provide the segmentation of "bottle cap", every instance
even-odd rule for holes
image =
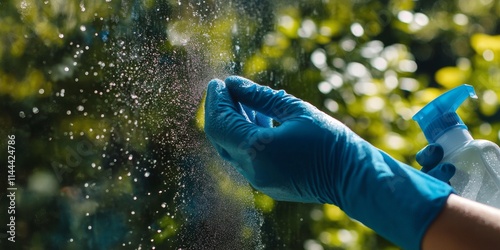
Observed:
[[[471,85],[464,84],[446,92],[427,104],[427,105],[414,115],[412,119],[418,123],[429,143],[434,143],[440,136],[451,128],[460,127],[467,129],[467,128],[461,119],[456,113],[456,109],[463,103],[463,101],[469,97],[477,99],[477,96],[474,89]]]

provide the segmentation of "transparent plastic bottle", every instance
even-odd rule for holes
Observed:
[[[500,208],[500,149],[498,145],[492,142],[485,140],[474,140],[470,134],[467,128],[455,111],[467,97],[477,98],[473,87],[469,85],[462,85],[443,94],[428,104],[412,118],[417,121],[429,143],[437,143],[443,147],[444,152],[444,156],[441,162],[451,162],[456,168],[456,174],[450,179],[450,183],[458,195],[470,199],[495,207]]]

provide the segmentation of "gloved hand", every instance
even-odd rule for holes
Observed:
[[[444,154],[443,149],[439,144],[435,143],[431,143],[425,147],[416,154],[416,160],[422,167],[421,171],[442,181],[448,183],[451,178],[452,178],[456,171],[455,166],[450,163],[443,163],[439,164],[442,159]]]
[[[225,81],[213,80],[208,85],[205,109],[205,131],[208,138],[222,157],[227,160],[257,189],[277,200],[301,202],[326,203],[337,205],[351,217],[360,221],[380,234],[405,249],[419,249],[424,233],[443,207],[452,191],[450,186],[394,159],[365,141],[340,122],[320,111],[308,103],[288,94],[282,90],[278,91],[262,86],[240,77],[229,77]],[[270,117],[281,124],[277,127],[270,127]]]

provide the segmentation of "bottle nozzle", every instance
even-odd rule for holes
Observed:
[[[446,92],[438,97],[427,105],[414,115],[412,119],[418,123],[427,139],[431,143],[435,142],[437,138],[450,129],[458,126],[467,129],[467,128],[455,111],[463,102],[463,101],[469,97],[477,99],[477,96],[474,89],[471,85],[464,84]]]

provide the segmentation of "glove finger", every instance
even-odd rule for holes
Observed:
[[[452,178],[456,171],[456,170],[455,166],[449,163],[444,163],[438,165],[432,169],[427,172],[427,174],[444,182],[448,183],[451,178]]]
[[[427,172],[429,171],[439,164],[443,157],[443,149],[440,145],[435,143],[431,143],[425,147],[416,154],[416,161],[422,166],[422,170],[423,172]]]
[[[237,100],[247,106],[261,113],[266,116],[270,117],[281,123],[289,119],[308,114],[307,109],[302,105],[303,101],[289,94],[282,90],[277,91],[265,86],[257,84],[252,81],[242,77],[236,76],[231,76],[225,79],[225,82],[232,96]]]

